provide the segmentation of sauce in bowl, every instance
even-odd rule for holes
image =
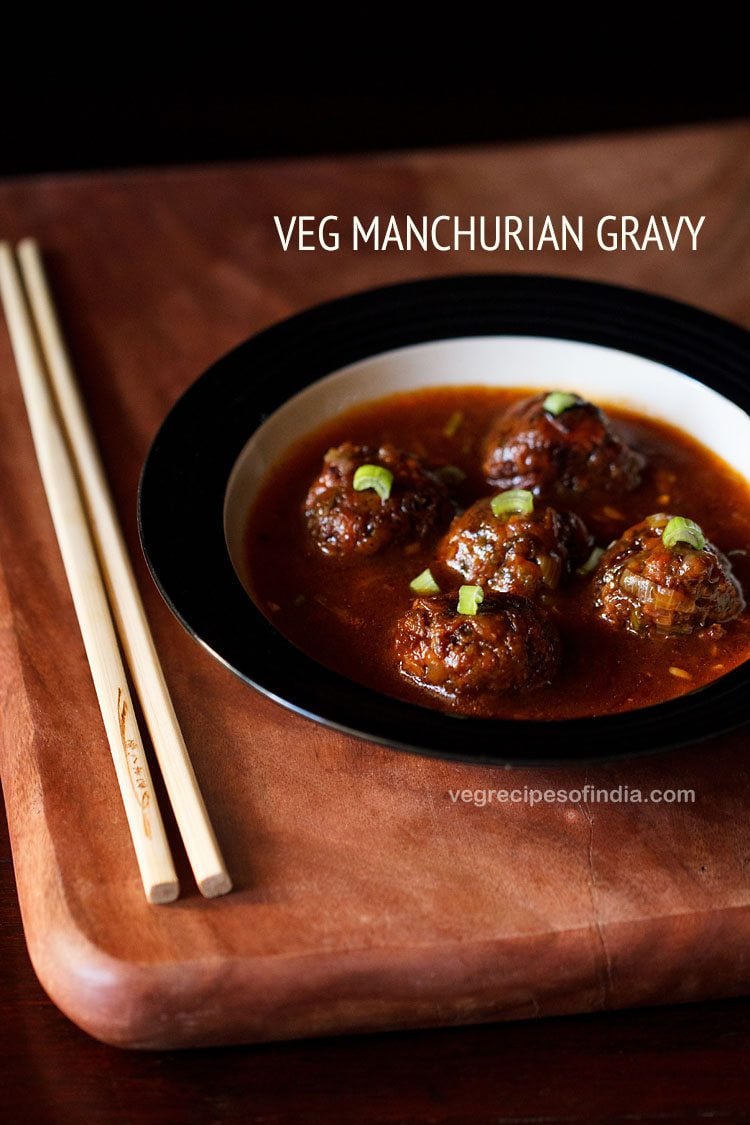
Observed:
[[[700,689],[750,657],[750,615],[744,607],[730,619],[682,633],[618,626],[603,616],[597,593],[602,564],[576,565],[559,585],[531,593],[530,598],[559,637],[560,660],[555,674],[514,690],[463,694],[421,682],[405,674],[397,640],[399,624],[416,600],[410,583],[427,568],[442,593],[456,595],[466,580],[440,557],[451,516],[443,514],[433,530],[420,527],[419,536],[398,535],[374,552],[326,553],[311,534],[304,504],[327,450],[345,443],[377,449],[388,445],[415,455],[444,475],[457,513],[502,490],[486,479],[486,445],[497,418],[533,394],[520,388],[444,387],[395,395],[345,411],[291,447],[269,473],[250,512],[246,535],[247,571],[254,602],[287,639],[323,665],[388,695],[444,710],[491,718],[561,719],[624,712]],[[697,523],[708,541],[727,557],[740,589],[750,591],[750,487],[729,465],[687,434],[654,419],[617,408],[607,408],[613,429],[644,467],[623,486],[555,490],[547,479],[536,492],[534,503],[579,516],[591,536],[588,544],[604,550],[630,528],[656,513],[671,513]]]

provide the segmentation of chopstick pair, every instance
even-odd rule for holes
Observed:
[[[198,887],[207,898],[229,892],[231,882],[210,823],[167,688],[99,456],[56,315],[38,246],[29,238],[19,244],[16,255],[8,243],[0,243],[0,291],[40,469],[111,752],[146,897],[152,903],[167,903],[178,897],[179,885],[136,721],[120,648],[121,643],[151,736],[165,785]]]

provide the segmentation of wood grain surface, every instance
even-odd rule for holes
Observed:
[[[190,891],[173,907],[155,909],[143,904],[81,646],[36,469],[6,337],[0,333],[0,467],[4,492],[0,524],[0,665],[2,669],[2,771],[23,914],[35,968],[54,1000],[83,1027],[113,1042],[152,1047],[538,1015],[735,993],[747,987],[750,914],[746,736],[614,768],[513,772],[514,782],[659,786],[693,786],[698,800],[691,808],[478,808],[451,804],[448,789],[498,784],[494,771],[406,757],[325,732],[251,693],[182,634],[150,584],[138,551],[133,510],[138,474],[149,440],[174,399],[209,362],[246,335],[318,300],[403,278],[487,269],[568,274],[628,283],[689,301],[750,324],[750,127],[734,125],[505,149],[17,182],[0,185],[3,236],[35,235],[42,243],[177,709],[239,893],[209,904]],[[299,213],[558,213],[707,214],[699,253],[480,255],[282,253],[271,216]]]

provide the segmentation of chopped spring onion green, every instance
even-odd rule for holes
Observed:
[[[534,500],[533,495],[530,491],[521,489],[513,489],[504,492],[492,498],[491,503],[492,514],[498,517],[503,515],[518,514],[528,515],[534,511]]]
[[[699,525],[690,519],[678,516],[671,518],[663,530],[662,541],[665,547],[670,548],[682,543],[700,550],[705,548],[707,541]]]
[[[556,391],[547,395],[542,404],[544,410],[548,413],[557,416],[570,409],[575,406],[580,405],[582,401],[579,396],[571,393]]]
[[[482,587],[477,585],[462,585],[459,589],[459,594],[457,608],[459,614],[470,616],[476,616],[479,604],[483,603],[484,597]]]
[[[603,548],[595,547],[592,551],[587,560],[576,570],[579,575],[586,575],[590,573],[595,569],[604,553]]]
[[[433,576],[430,569],[428,567],[409,583],[410,588],[414,593],[421,594],[436,594],[440,593],[440,589]]]
[[[353,485],[355,491],[364,491],[370,489],[376,491],[382,501],[386,501],[390,495],[394,477],[391,471],[379,465],[366,464],[358,467],[354,474]]]
[[[453,438],[463,422],[463,412],[459,411],[455,411],[448,420],[443,430],[444,437]]]

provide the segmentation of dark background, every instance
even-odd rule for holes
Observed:
[[[369,92],[353,91],[344,84],[323,88],[312,83],[277,92],[249,87],[241,75],[220,85],[202,71],[145,77],[134,67],[123,73],[86,73],[72,66],[51,79],[19,85],[15,78],[0,77],[0,94],[4,107],[0,153],[0,176],[72,170],[242,160],[255,158],[498,142],[726,119],[750,113],[750,93],[716,86],[690,93],[680,81],[655,87],[641,80],[622,83],[617,76],[593,81],[580,93],[562,85],[553,92],[535,93],[524,84],[471,89],[447,80],[440,89],[415,83],[399,89],[386,81]],[[226,70],[238,69],[230,59]]]

